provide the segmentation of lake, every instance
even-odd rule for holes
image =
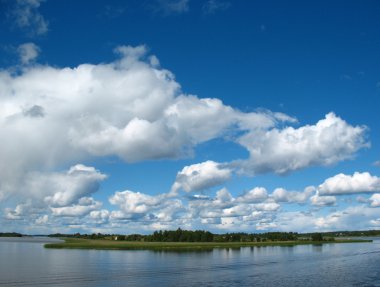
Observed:
[[[123,286],[287,286],[380,286],[380,239],[374,238],[374,243],[356,243],[313,245],[300,245],[292,247],[249,247],[237,249],[215,249],[211,251],[197,252],[118,251],[50,249],[43,248],[43,243],[55,240],[48,238],[0,238],[0,286]]]

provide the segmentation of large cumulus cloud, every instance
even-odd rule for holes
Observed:
[[[327,179],[319,186],[319,190],[321,194],[326,195],[337,195],[348,194],[365,193],[380,192],[380,178],[372,175],[368,172],[356,172],[352,175],[348,175],[341,173]]]
[[[364,126],[352,126],[333,113],[329,113],[314,125],[307,125],[299,128],[289,127],[282,129],[275,128],[268,130],[255,130],[247,133],[238,139],[239,143],[248,149],[251,157],[247,160],[240,162],[243,168],[243,172],[256,174],[266,172],[274,172],[280,174],[284,174],[296,170],[312,166],[323,165],[330,165],[346,159],[352,158],[356,151],[368,145],[364,137],[366,129]]]

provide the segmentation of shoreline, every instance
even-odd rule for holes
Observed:
[[[329,241],[282,241],[260,242],[152,242],[130,241],[117,241],[105,240],[83,239],[61,238],[65,242],[55,243],[49,243],[44,245],[45,248],[58,249],[79,249],[102,250],[140,250],[169,251],[197,251],[228,248],[237,249],[237,248],[250,247],[280,246],[289,247],[299,245],[321,245],[330,244],[353,243],[369,243],[373,242],[372,240],[348,239]]]

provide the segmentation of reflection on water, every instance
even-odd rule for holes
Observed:
[[[316,252],[322,252],[323,246],[323,244],[313,244],[312,247],[313,251]]]
[[[380,240],[373,243],[353,243],[320,245],[249,247],[206,250],[195,252],[151,251],[121,251],[44,249],[42,244],[47,238],[38,239],[30,238],[6,239],[0,238],[0,286],[139,286],[293,286],[380,286]]]

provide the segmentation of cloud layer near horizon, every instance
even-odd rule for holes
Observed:
[[[157,229],[173,229],[179,226],[191,229],[202,228],[215,231],[228,230],[240,231],[257,230],[310,231],[344,229],[376,228],[380,203],[379,193],[375,193],[362,204],[325,214],[318,212],[323,208],[338,205],[338,197],[320,195],[319,190],[312,186],[307,187],[302,191],[289,191],[283,188],[276,188],[271,192],[262,187],[255,187],[237,196],[233,196],[226,188],[219,189],[215,195],[206,195],[199,193],[188,196],[184,194],[178,194],[174,196],[170,193],[152,195],[128,190],[115,192],[107,200],[114,208],[104,208],[102,203],[91,197],[97,190],[98,185],[105,177],[93,168],[80,165],[71,168],[66,173],[54,174],[64,183],[59,186],[71,185],[67,191],[38,196],[38,194],[12,209],[8,207],[5,211],[6,220],[22,225],[39,225],[47,227],[52,230],[69,232],[78,228],[95,231],[117,231],[125,232],[125,227],[130,232],[144,232]],[[286,206],[297,205],[301,209],[309,204],[316,208],[306,211],[290,211]],[[45,184],[44,180],[37,180],[36,187]]]

